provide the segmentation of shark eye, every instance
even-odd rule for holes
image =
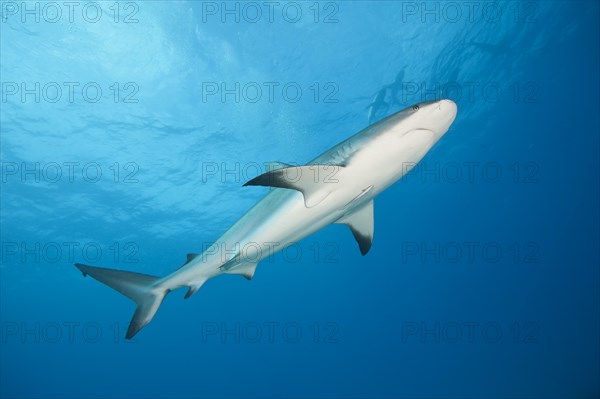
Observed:
[[[419,105],[415,105],[411,108],[415,111],[418,111],[419,109]]]

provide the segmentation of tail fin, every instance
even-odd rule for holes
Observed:
[[[84,277],[88,275],[121,293],[134,301],[138,305],[127,330],[126,339],[130,339],[147,324],[152,320],[152,319],[169,290],[161,289],[156,289],[155,285],[160,278],[148,275],[138,273],[105,268],[94,267],[77,263],[74,265],[83,273]]]

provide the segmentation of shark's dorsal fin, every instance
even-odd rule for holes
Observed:
[[[268,172],[279,169],[288,168],[286,167],[291,167],[292,165],[285,163],[276,161],[274,162],[267,162],[263,165],[265,165],[265,171]],[[276,187],[269,187],[269,191],[273,191]]]
[[[350,229],[359,246],[362,255],[366,255],[371,247],[374,234],[374,204],[372,200],[360,207],[360,208],[344,216],[334,223],[342,224],[346,224]]]
[[[339,173],[345,167],[338,165],[307,165],[305,166],[293,166],[269,171],[245,183],[244,186],[262,186],[284,188],[298,190],[303,194],[306,207],[310,208],[322,202],[335,188],[339,180]]]

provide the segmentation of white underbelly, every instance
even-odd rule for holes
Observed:
[[[290,197],[276,209],[270,209],[261,214],[258,213],[246,221],[253,224],[253,229],[249,232],[245,229],[245,234],[237,234],[233,233],[226,238],[228,246],[238,245],[243,256],[251,260],[257,261],[266,258],[290,245],[294,244],[337,220],[344,213],[339,208],[338,203],[333,196],[326,198],[319,204],[310,208],[306,208],[301,192],[293,192],[286,196]]]

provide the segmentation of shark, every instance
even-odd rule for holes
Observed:
[[[270,191],[210,246],[198,254],[188,254],[185,263],[178,269],[164,277],[75,263],[76,267],[83,273],[114,289],[135,302],[136,308],[126,333],[126,339],[130,339],[151,321],[168,293],[178,289],[187,289],[185,298],[192,297],[208,279],[225,274],[237,274],[252,280],[259,262],[275,253],[332,224],[344,224],[350,229],[362,255],[366,255],[371,247],[374,235],[374,198],[412,169],[450,128],[457,115],[457,105],[451,100],[444,99],[418,103],[382,119],[336,145],[302,166],[295,166],[277,162],[272,162],[264,173],[246,182],[244,186],[268,186]]]

